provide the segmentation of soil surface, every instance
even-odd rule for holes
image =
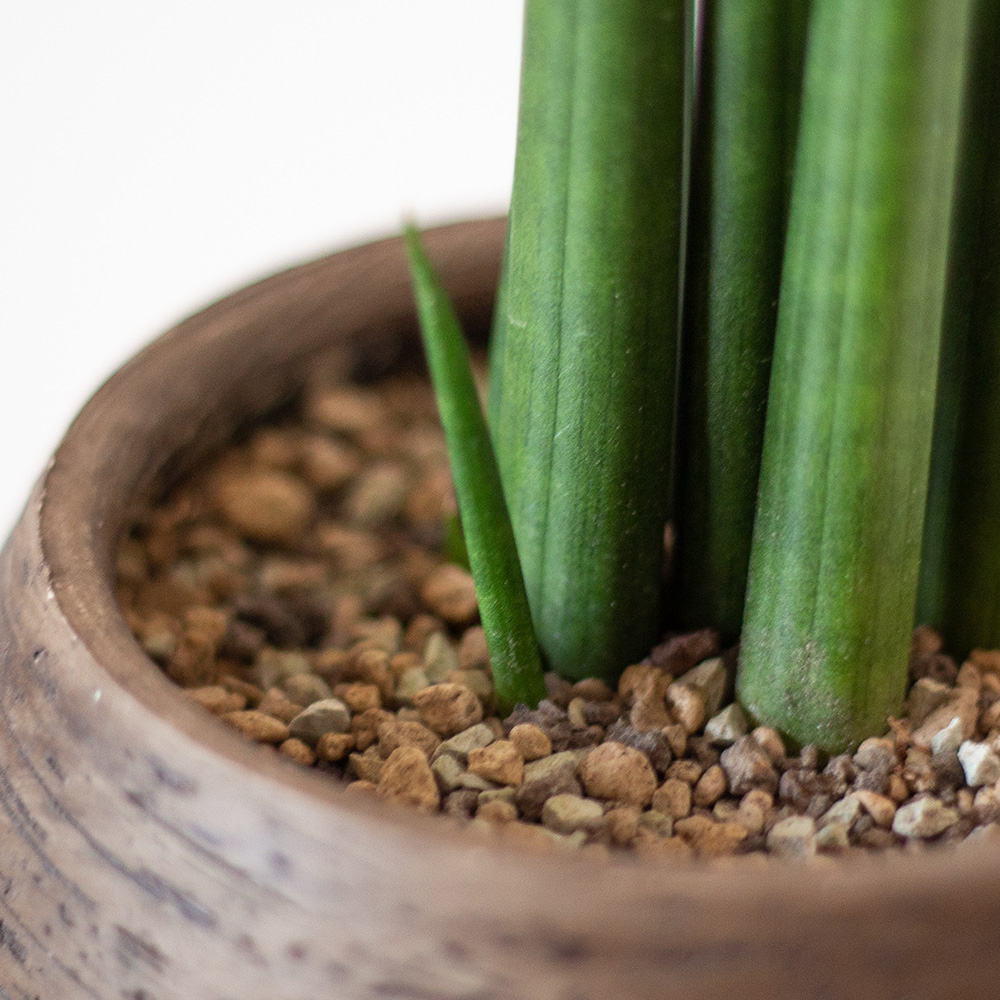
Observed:
[[[924,627],[914,632],[906,713],[851,753],[823,761],[813,747],[792,756],[774,729],[753,728],[732,698],[736,655],[710,630],[664,637],[645,660],[626,669],[615,690],[598,679],[572,684],[549,674],[548,697],[534,712],[521,705],[504,720],[494,714],[488,655],[470,574],[445,558],[446,526],[456,513],[447,458],[432,395],[422,378],[403,376],[368,387],[328,385],[309,388],[296,412],[257,430],[156,505],[137,514],[117,562],[119,601],[137,641],[187,695],[223,723],[354,790],[442,813],[491,835],[547,848],[663,856],[779,855],[800,858],[894,849],[921,850],[970,838],[1000,838],[1000,651],[977,651],[961,666],[943,652],[942,638]]]

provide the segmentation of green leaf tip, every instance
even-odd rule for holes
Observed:
[[[512,529],[494,453],[473,378],[468,349],[451,303],[427,256],[417,229],[408,222],[404,230],[412,281],[426,356],[445,434],[465,541],[490,656],[498,709],[504,714],[521,702],[533,708],[546,696],[542,664],[532,621]]]

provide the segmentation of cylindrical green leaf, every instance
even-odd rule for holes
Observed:
[[[677,533],[672,614],[681,627],[714,626],[732,640],[740,631],[754,515],[790,184],[787,166],[794,151],[808,0],[764,0],[754,3],[707,0],[702,7],[700,78],[696,113],[679,390],[677,496],[674,517]]]
[[[969,77],[968,111],[965,123],[956,221],[952,238],[935,431],[918,604],[918,620],[941,628],[951,649],[963,654],[976,647],[993,648],[1000,644],[1000,236],[1000,174],[995,167],[1000,156],[1000,1],[977,0],[974,61]]]
[[[677,322],[682,166],[684,12],[682,0],[527,0],[520,117],[506,271],[492,359],[503,375],[494,380],[491,423],[537,635],[551,668],[567,676],[615,675],[630,661],[645,654],[658,634],[662,584],[663,536],[667,506]]]
[[[427,359],[446,439],[465,541],[490,656],[498,709],[505,714],[520,701],[534,708],[545,695],[543,673],[511,527],[496,462],[472,374],[468,350],[453,309],[422,248],[418,234],[411,226],[406,233],[412,277]]]
[[[738,692],[752,716],[786,731],[795,741],[837,751],[884,727],[887,714],[898,711],[905,684],[908,643],[913,620],[930,451],[948,240],[970,22],[970,0],[817,0],[811,15],[801,126],[767,416],[757,519],[755,523]]]

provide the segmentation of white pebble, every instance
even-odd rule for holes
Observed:
[[[1000,758],[987,743],[964,741],[958,749],[958,757],[966,777],[966,781],[971,789],[994,784],[1000,779]]]

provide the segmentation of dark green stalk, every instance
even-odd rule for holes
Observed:
[[[766,0],[753,4],[706,0],[702,8],[702,49],[695,135],[679,404],[674,615],[681,626],[713,625],[731,640],[740,633],[756,497],[790,184],[789,161],[794,150],[808,3],[804,0]]]
[[[677,322],[683,115],[684,31],[683,0],[527,0],[520,117],[503,307],[495,328],[491,424],[538,638],[551,667],[567,677],[615,676],[630,661],[645,654],[658,635],[669,467]]]
[[[463,529],[489,652],[498,708],[504,714],[520,701],[534,708],[545,693],[543,674],[500,478],[472,374],[467,347],[447,296],[424,253],[416,230],[410,226],[405,233],[427,360],[445,433]]]
[[[905,685],[928,477],[948,239],[971,11],[970,0],[817,0],[812,10],[800,136],[781,293],[738,684],[739,696],[755,718],[779,727],[797,741],[837,752],[885,726],[886,715],[898,710]]]
[[[977,6],[975,58],[969,76],[968,111],[963,142],[962,171],[958,188],[957,222],[953,231],[930,486],[925,527],[917,619],[942,629],[950,647],[963,654],[975,647],[995,648],[1000,642],[1000,400],[1000,174],[996,169],[1000,148],[1000,6],[997,0],[980,0]]]

